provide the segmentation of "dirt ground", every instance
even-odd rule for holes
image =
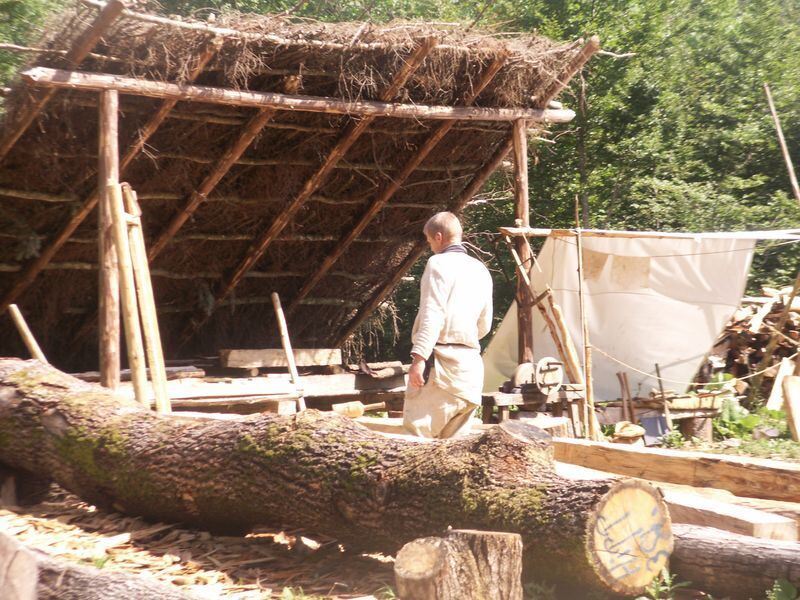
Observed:
[[[200,598],[262,599],[266,598],[299,599],[307,596],[349,599],[370,597],[393,598],[393,559],[380,555],[367,555],[346,551],[333,539],[308,536],[300,530],[286,531],[260,529],[244,537],[216,536],[206,532],[140,519],[98,509],[54,486],[47,500],[33,506],[0,508],[0,530],[27,546],[72,563],[136,573],[148,573],[161,581],[171,583]]]

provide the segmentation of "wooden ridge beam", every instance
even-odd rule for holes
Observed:
[[[151,245],[148,251],[148,259],[151,261],[158,256],[167,244],[181,227],[196,211],[222,179],[230,170],[270,119],[274,117],[275,111],[269,108],[262,108],[250,119],[237,138],[225,152],[195,191],[190,195],[185,204],[173,217]]]
[[[74,69],[82,62],[112,24],[123,11],[125,4],[120,0],[110,0],[102,8],[94,20],[76,40],[64,58],[68,69]],[[56,92],[55,87],[47,90],[29,103],[14,117],[14,122],[7,133],[0,142],[0,163],[4,160],[12,148],[45,107]]]
[[[596,35],[592,35],[578,54],[573,57],[558,76],[554,80],[549,87],[542,92],[541,97],[542,106],[547,107],[548,103],[552,100],[568,85],[571,80],[596,53],[600,51],[600,38]]]
[[[22,80],[36,87],[92,91],[115,90],[122,94],[129,94],[182,101],[295,111],[367,117],[386,117],[425,120],[486,121],[514,121],[520,119],[530,122],[565,123],[573,120],[575,112],[567,109],[490,108],[418,105],[372,101],[351,101],[326,97],[294,95],[268,92],[257,92],[214,87],[153,81],[99,73],[94,73],[35,67],[21,73]]]
[[[347,324],[333,346],[341,346],[347,339],[369,316],[385,299],[394,289],[404,275],[423,254],[427,248],[427,243],[424,239],[417,242],[416,244],[391,277],[379,288],[368,302],[359,308],[352,320]],[[513,136],[510,132],[508,137],[501,143],[492,156],[476,174],[469,184],[463,189],[459,196],[449,203],[447,210],[458,214],[466,205],[482,188],[489,178],[501,164],[513,147]]]
[[[181,346],[187,342],[194,334],[210,317],[216,307],[239,283],[247,272],[252,269],[267,249],[293,218],[297,212],[320,186],[324,183],[347,152],[373,121],[375,117],[368,116],[356,122],[351,122],[344,128],[340,137],[326,158],[314,173],[306,182],[301,190],[274,220],[268,228],[257,237],[244,257],[222,283],[215,294],[214,306],[190,321],[180,339]],[[421,65],[438,41],[434,38],[426,38],[420,42],[403,67],[394,77],[391,84],[381,95],[382,100],[388,101],[394,98],[407,81]]]
[[[100,197],[99,190],[95,189],[63,228],[51,240],[40,252],[39,256],[31,262],[17,279],[14,285],[0,301],[0,315],[4,312],[33,282],[41,271],[45,268],[86,218],[94,209]],[[140,131],[136,140],[130,147],[120,162],[120,175],[124,174],[127,168],[139,154],[149,139],[163,122],[173,107],[178,103],[174,100],[166,100],[149,119]],[[219,43],[212,39],[198,58],[189,76],[190,82],[198,77],[219,48]]]
[[[406,163],[401,171],[386,184],[355,225],[343,235],[332,251],[298,292],[289,305],[287,315],[291,316],[299,304],[316,286],[333,267],[355,240],[363,232],[385,205],[401,188],[403,184],[416,170],[452,128],[455,124],[454,120],[440,124],[423,143]],[[468,108],[495,77],[507,60],[507,56],[503,55],[493,61],[482,75],[476,87],[464,97],[463,104]]]

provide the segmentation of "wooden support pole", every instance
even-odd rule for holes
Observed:
[[[531,122],[564,123],[572,121],[575,115],[574,111],[566,109],[482,108],[475,107],[429,106],[371,101],[350,101],[327,97],[304,96],[266,92],[252,92],[213,87],[152,81],[98,73],[92,73],[35,67],[21,73],[22,79],[33,86],[63,89],[90,90],[94,91],[115,90],[121,93],[167,99],[237,106],[357,116],[366,116],[434,120],[477,121],[514,121],[521,119]]]
[[[136,401],[149,407],[148,390],[144,351],[131,255],[127,224],[127,215],[124,209],[121,187],[118,183],[108,185],[109,204],[111,215],[113,236],[118,262],[122,320],[124,325],[128,360]]]
[[[570,334],[560,306],[554,302],[551,293],[547,298],[550,310],[553,314],[553,319],[556,325],[564,347],[565,357],[565,365],[568,376],[573,383],[584,383],[577,351],[572,338]]]
[[[764,82],[764,87],[772,117],[775,125],[776,131],[781,149],[786,165],[792,189],[797,202],[800,203],[800,187],[798,184],[793,165],[788,149],[783,133],[781,123],[775,108],[770,89],[768,84]]]
[[[553,81],[549,87],[541,94],[541,105],[545,107],[553,99],[568,85],[570,81],[583,67],[600,49],[600,38],[595,35],[590,37],[581,50]]]
[[[578,206],[576,203],[576,222],[578,227],[576,234],[578,261],[578,281],[580,316],[582,325],[584,352],[584,378],[586,397],[586,408],[588,412],[586,416],[586,422],[589,438],[596,441],[603,439],[595,412],[593,384],[592,377],[592,350],[589,336],[588,321],[586,313],[585,298],[583,279],[583,268],[582,241],[580,227],[580,219],[577,213]]]
[[[306,408],[305,401],[302,392],[299,376],[295,362],[287,325],[279,296],[276,292],[272,292],[271,297],[276,316],[276,320],[278,324],[282,345],[285,353],[289,369],[291,379],[298,393],[297,404],[297,411],[302,413]]]
[[[9,311],[14,323],[24,343],[32,357],[44,363],[49,363],[28,326],[24,318],[16,304],[10,304]]]
[[[513,125],[514,145],[514,173],[515,177],[514,200],[514,214],[516,225],[524,227],[529,227],[529,201],[526,123],[522,120],[516,120]],[[526,301],[528,294],[521,288],[526,285],[524,279],[518,278],[516,296],[517,305],[518,343],[518,363],[533,362],[533,355],[532,309]],[[531,255],[529,246],[526,240],[517,238],[514,242],[523,270],[527,273],[530,267]]]
[[[349,123],[343,130],[338,140],[325,159],[296,195],[273,220],[269,227],[254,240],[244,257],[217,289],[213,309],[219,305],[255,265],[300,209],[325,182],[353,144],[365,133],[376,117],[368,116],[356,122]],[[435,38],[430,37],[421,41],[399,72],[394,77],[391,84],[382,94],[381,99],[387,102],[392,100],[421,65],[437,42]],[[181,336],[181,343],[187,342],[193,335],[210,317],[210,311],[195,315]]]
[[[153,386],[156,410],[162,414],[171,414],[171,406],[167,388],[167,377],[152,285],[141,222],[141,211],[135,193],[128,184],[124,182],[122,189],[127,213],[134,218],[128,224],[128,233],[135,284],[150,375]]]
[[[353,227],[348,229],[336,245],[331,254],[327,257],[299,291],[291,303],[288,311],[290,316],[300,303],[316,286],[344,254],[354,241],[367,227],[393,196],[400,190],[402,186],[453,127],[457,122],[449,121],[439,125],[406,163],[399,173],[391,178]],[[464,106],[470,106],[495,77],[508,57],[504,54],[490,64],[475,87],[461,100]]]
[[[13,286],[0,301],[0,314],[26,290],[51,261],[80,225],[94,209],[98,202],[105,184],[101,180],[99,187],[88,196],[79,209],[49,243],[44,246],[38,256],[25,267]],[[166,100],[141,129],[136,139],[120,162],[120,173],[124,173],[127,168],[139,154],[149,139],[168,116],[173,107],[177,104],[177,100]],[[213,39],[200,55],[187,80],[192,81],[198,77],[219,48],[219,44]]]
[[[119,171],[118,140],[118,93],[112,90],[102,92],[99,113],[100,126],[98,180],[102,196],[100,200],[98,219],[99,244],[98,249],[99,279],[98,287],[99,301],[99,370],[101,374],[100,384],[115,390],[120,383],[120,325],[118,259],[114,243],[111,199],[108,186],[118,184]]]
[[[404,275],[424,253],[427,247],[427,242],[423,239],[418,241],[393,274],[356,313],[354,317],[343,327],[333,346],[341,346],[349,337],[385,299],[394,289]],[[455,213],[460,212],[469,201],[478,193],[489,178],[500,165],[513,147],[513,136],[509,135],[505,141],[501,143],[492,156],[476,174],[466,187],[462,191],[448,206],[448,210]]]
[[[80,64],[124,9],[126,5],[120,0],[110,0],[100,11],[96,18],[76,40],[68,52],[64,59],[68,69],[74,69]],[[40,95],[14,115],[13,124],[5,128],[7,133],[0,142],[0,162],[5,159],[11,149],[42,111],[56,92],[56,88],[50,88]]]

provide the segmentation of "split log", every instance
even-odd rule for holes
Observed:
[[[5,600],[102,600],[110,598],[125,598],[131,600],[148,600],[155,598],[162,600],[186,600],[191,598],[176,587],[147,576],[75,565],[66,561],[52,558],[41,552],[27,548],[6,534],[0,532],[0,596]]]
[[[89,503],[156,520],[188,522],[212,530],[245,530],[257,524],[301,527],[334,537],[353,547],[394,552],[406,541],[443,533],[449,526],[521,533],[530,576],[569,583],[578,589],[640,594],[665,565],[672,549],[671,523],[660,493],[647,483],[613,480],[569,481],[555,474],[549,434],[515,421],[466,438],[416,443],[381,436],[342,416],[310,410],[293,416],[257,415],[239,420],[180,420],[153,413],[96,385],[83,382],[39,362],[0,358],[0,463],[51,478]]]
[[[675,550],[671,560],[670,568],[677,575],[679,580],[692,582],[692,587],[702,587],[703,591],[722,597],[734,599],[764,598],[766,591],[771,589],[777,579],[786,579],[796,586],[800,586],[800,543],[784,541],[767,540],[725,532],[715,529],[690,525],[674,524]]]
[[[472,598],[486,600],[522,600],[523,593],[521,581],[523,544],[519,534],[465,530],[451,530],[443,537],[430,537],[415,540],[405,545],[397,555],[394,568],[398,595],[403,600],[462,600]]]

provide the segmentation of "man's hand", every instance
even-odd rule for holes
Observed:
[[[412,387],[423,387],[425,383],[424,377],[425,361],[420,355],[412,354],[413,358],[408,375],[408,385]]]

